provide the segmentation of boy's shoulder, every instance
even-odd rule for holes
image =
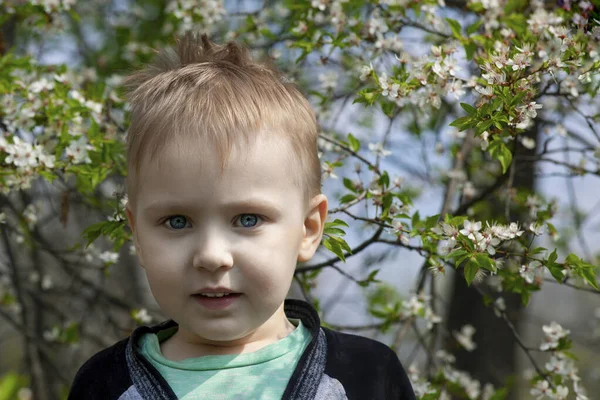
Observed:
[[[325,373],[339,381],[344,387],[349,398],[369,398],[402,399],[410,400],[415,399],[411,384],[405,371],[395,352],[388,346],[376,340],[357,335],[345,333],[322,327],[327,339],[327,360]]]
[[[328,349],[329,353],[333,352],[338,357],[347,357],[371,359],[380,359],[382,356],[387,358],[397,356],[390,347],[376,340],[366,337],[358,335],[340,332],[326,327],[322,327],[327,337]]]
[[[117,398],[131,386],[126,359],[126,347],[130,336],[96,353],[82,365],[76,374],[69,393],[69,400],[81,399],[104,398]]]

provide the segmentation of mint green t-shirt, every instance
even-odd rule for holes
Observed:
[[[179,399],[192,400],[260,399],[269,400],[281,399],[290,378],[300,358],[311,339],[311,333],[304,327],[299,319],[288,319],[297,328],[286,337],[254,352],[234,355],[211,355],[177,361],[168,360],[161,353],[159,343],[167,339],[177,331],[177,326],[154,334],[148,333],[143,335],[140,340],[140,353],[147,358],[166,380]]]

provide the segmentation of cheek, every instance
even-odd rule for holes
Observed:
[[[234,256],[234,260],[240,260],[238,265],[242,268],[246,287],[258,294],[262,296],[277,296],[286,295],[292,280],[295,269],[297,257],[297,253],[287,244],[284,245],[281,240],[277,240],[272,243],[263,243],[259,246],[254,245],[247,248],[240,248],[241,252]]]
[[[175,242],[159,235],[141,235],[138,240],[141,248],[145,268],[149,278],[160,278],[163,276],[167,278],[175,276],[178,270],[182,270],[182,267],[186,265],[186,254],[184,242],[182,241]]]

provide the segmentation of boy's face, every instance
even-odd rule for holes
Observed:
[[[301,190],[293,185],[292,173],[299,173],[285,155],[288,150],[286,143],[261,136],[253,147],[244,150],[247,156],[245,164],[234,151],[222,176],[216,151],[210,147],[194,154],[173,146],[165,148],[160,163],[143,160],[140,170],[135,210],[126,209],[140,262],[146,271],[150,287],[156,300],[166,314],[180,324],[179,332],[187,341],[201,344],[244,340],[248,336],[264,338],[278,333],[271,331],[282,324],[277,320],[285,318],[282,306],[291,284],[297,260],[306,261],[312,257],[320,242],[327,213],[327,198],[322,194],[314,197],[306,209]],[[241,294],[228,306],[219,310],[209,309],[193,295],[207,287],[224,287]],[[252,199],[256,205],[234,205]],[[190,141],[189,146],[199,145]]]

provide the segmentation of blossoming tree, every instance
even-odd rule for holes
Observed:
[[[322,311],[325,307],[313,293],[320,274],[328,268],[365,290],[368,314],[378,322],[367,326],[334,326],[346,330],[372,329],[394,334],[394,349],[405,339],[415,342],[415,350],[403,360],[419,399],[502,399],[516,389],[514,385],[481,381],[458,365],[455,345],[469,352],[478,348],[473,336],[487,328],[474,322],[456,328],[444,323],[439,281],[447,274],[456,276],[509,334],[530,363],[525,393],[535,398],[588,399],[573,352],[571,332],[552,320],[539,323],[539,342],[525,343],[520,333],[512,299],[527,307],[533,293],[555,284],[598,294],[597,249],[589,246],[582,230],[584,216],[576,207],[572,178],[599,176],[600,3],[587,1],[451,0],[336,0],[240,2],[227,8],[218,0],[146,0],[134,2],[54,0],[0,1],[0,187],[2,259],[0,266],[0,320],[23,338],[16,356],[25,359],[20,368],[0,376],[0,398],[53,399],[65,394],[74,372],[92,353],[126,335],[138,323],[149,323],[161,314],[146,303],[138,287],[129,233],[123,211],[124,145],[128,115],[119,84],[126,71],[152,58],[152,49],[172,44],[173,35],[193,30],[210,32],[216,41],[234,39],[267,56],[306,92],[315,106],[321,128],[319,143],[325,187],[340,189],[332,199],[323,244],[322,261],[298,266],[295,279],[303,295]],[[401,253],[414,253],[422,264],[413,292],[407,295],[377,278],[382,264]],[[573,207],[572,219],[564,224],[556,217],[561,205],[534,188],[533,179],[552,176],[569,181],[568,206]],[[378,243],[376,257],[365,257],[365,276],[350,274],[343,265]],[[364,239],[344,240],[348,232],[368,235]],[[424,213],[424,205],[440,207],[436,213]],[[574,252],[569,233],[580,243]],[[528,185],[517,184],[524,175],[530,178]]]

